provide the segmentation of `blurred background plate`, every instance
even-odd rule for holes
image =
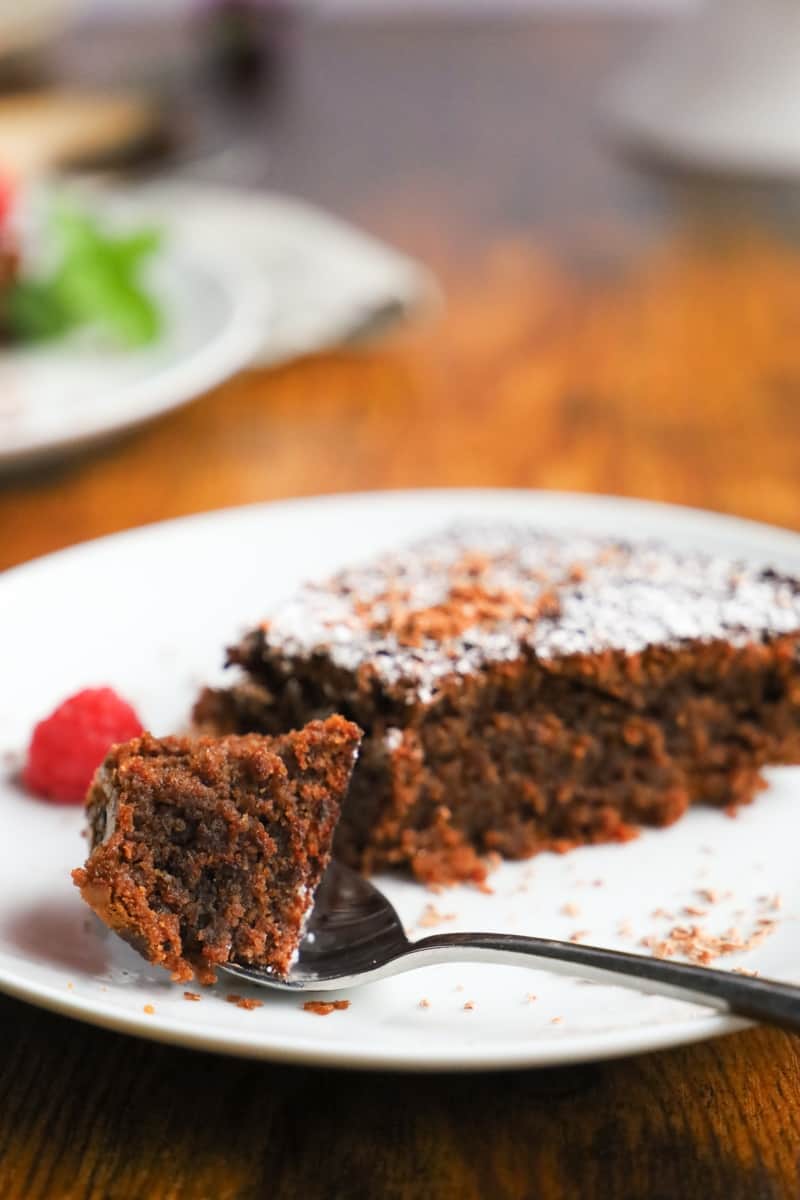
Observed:
[[[640,153],[682,169],[715,174],[793,177],[800,175],[800,93],[797,82],[800,71],[800,6],[793,0],[708,0],[662,28],[644,52],[614,80],[607,103],[607,116],[618,137]]]
[[[0,468],[16,466],[78,450],[99,439],[108,438],[185,403],[224,381],[251,361],[260,349],[269,317],[269,291],[261,276],[231,250],[224,256],[168,241],[151,273],[150,284],[164,315],[164,331],[156,343],[141,350],[100,349],[94,342],[72,337],[36,348],[16,349],[0,353]]]
[[[274,300],[272,319],[264,329],[257,364],[274,366],[302,356],[345,344],[368,342],[403,320],[436,312],[443,301],[435,277],[424,266],[350,224],[296,197],[184,180],[159,182],[120,199],[136,218],[168,225],[197,246],[214,247],[223,257],[231,244],[245,252],[249,263],[269,280]]]

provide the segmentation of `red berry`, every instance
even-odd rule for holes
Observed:
[[[23,776],[24,783],[31,792],[61,803],[79,803],[83,801],[96,770],[113,744],[126,741],[143,733],[143,728],[134,709],[111,689],[105,687],[82,690],[60,704],[54,712],[35,726],[31,740]]]
[[[0,174],[0,224],[5,224],[9,217],[15,201],[15,186],[10,177],[5,174]]]

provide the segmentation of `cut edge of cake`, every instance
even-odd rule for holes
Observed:
[[[360,746],[361,730],[338,715],[274,737],[253,734],[198,738],[145,736],[112,748],[95,777],[87,798],[91,850],[84,865],[71,874],[85,901],[103,921],[151,963],[167,968],[175,981],[214,982],[217,968],[230,961],[260,966],[285,977],[293,963],[317,887],[330,857],[333,834]]]

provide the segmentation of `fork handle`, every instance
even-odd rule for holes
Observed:
[[[800,1033],[800,987],[768,979],[763,979],[705,967],[576,943],[516,935],[473,933],[455,933],[430,936],[412,943],[402,957],[419,957],[429,964],[433,961],[488,961],[520,966],[535,967],[557,973],[704,1005],[745,1018]]]

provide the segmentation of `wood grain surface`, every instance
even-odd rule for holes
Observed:
[[[245,374],[190,407],[82,458],[0,482],[0,567],[132,525],[224,505],[317,492],[426,485],[530,486],[626,494],[698,505],[800,528],[800,255],[793,190],[661,176],[623,159],[599,129],[597,105],[607,80],[650,30],[644,23],[619,18],[495,22],[298,23],[283,34],[283,56],[255,95],[234,98],[211,86],[181,28],[89,29],[63,46],[53,72],[65,81],[148,83],[159,87],[190,150],[229,153],[229,178],[304,194],[382,234],[434,266],[448,304],[441,316],[364,350],[332,353],[277,371]],[[795,1038],[762,1030],[634,1060],[554,1071],[482,1076],[401,1077],[280,1068],[176,1050],[96,1030],[2,999],[0,1008],[0,1194],[10,1200],[271,1197],[611,1198],[615,1200],[773,1200],[800,1195],[800,1056]]]

